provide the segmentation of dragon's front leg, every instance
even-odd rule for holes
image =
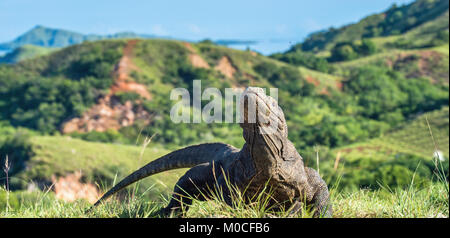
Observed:
[[[211,195],[217,183],[215,177],[221,171],[214,167],[213,162],[201,164],[196,166],[187,171],[178,181],[175,186],[173,192],[172,197],[167,207],[161,209],[160,214],[163,216],[167,216],[171,215],[178,216],[183,212],[187,212],[191,204],[193,199],[204,201],[211,197]]]

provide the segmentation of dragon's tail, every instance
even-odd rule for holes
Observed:
[[[88,212],[103,201],[122,189],[131,184],[146,177],[165,171],[182,168],[190,168],[200,164],[223,158],[237,150],[233,147],[222,143],[206,143],[187,147],[174,151],[151,162],[126,177],[101,197],[87,212]]]

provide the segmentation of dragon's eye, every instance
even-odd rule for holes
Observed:
[[[283,131],[284,128],[283,123],[278,123],[278,129],[281,131]]]

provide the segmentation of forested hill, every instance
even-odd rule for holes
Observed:
[[[167,40],[109,40],[82,44],[66,48],[53,53],[14,65],[0,67],[1,92],[0,97],[1,118],[16,126],[22,126],[48,133],[59,131],[81,131],[88,132],[93,129],[86,129],[87,124],[70,124],[74,129],[65,125],[68,120],[81,117],[96,105],[103,105],[99,98],[118,99],[119,105],[128,101],[140,103],[142,110],[135,109],[136,117],[151,123],[158,126],[148,128],[152,132],[159,132],[161,140],[167,143],[186,144],[201,140],[211,131],[205,129],[216,125],[201,126],[187,130],[181,136],[173,137],[172,130],[176,128],[178,132],[194,126],[190,125],[174,125],[168,117],[171,103],[169,97],[171,89],[177,87],[191,88],[193,79],[202,79],[204,88],[209,86],[218,88],[256,86],[279,88],[281,105],[286,112],[288,122],[292,128],[290,135],[300,148],[317,144],[334,147],[377,136],[392,125],[396,125],[419,112],[439,109],[441,105],[448,104],[448,94],[445,87],[429,83],[421,78],[406,78],[401,74],[386,68],[364,67],[354,71],[350,79],[345,82],[331,76],[320,79],[320,74],[277,61],[249,51],[234,50],[208,43],[193,44]],[[111,126],[96,126],[104,131],[110,127],[123,130],[121,126],[112,122]],[[121,81],[134,81],[136,85],[125,84]],[[126,69],[117,68],[118,65],[127,65]],[[125,124],[129,127],[134,127],[134,123]],[[378,88],[383,88],[381,96]],[[128,88],[141,88],[134,91]],[[218,133],[212,136],[225,136]]]
[[[402,73],[408,78],[416,78],[421,77],[426,78],[435,83],[448,84],[449,80],[448,68],[449,60],[449,1],[433,0],[418,0],[408,5],[398,6],[394,5],[385,12],[369,16],[356,23],[339,28],[333,28],[312,34],[303,42],[293,46],[288,51],[271,55],[272,58],[297,66],[305,67],[345,78],[349,78],[352,70],[368,65],[383,67]]]
[[[316,51],[330,50],[338,43],[359,40],[365,38],[393,36],[403,34],[425,25],[429,25],[428,29],[424,29],[419,33],[426,34],[431,33],[437,35],[442,34],[446,30],[448,38],[448,18],[449,0],[417,0],[410,4],[401,6],[394,5],[384,12],[371,15],[354,24],[347,25],[339,28],[334,28],[311,34],[302,44],[301,48],[305,51]],[[433,44],[431,41],[423,44]]]

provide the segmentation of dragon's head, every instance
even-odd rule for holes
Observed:
[[[262,88],[250,87],[243,92],[240,99],[241,121],[240,125],[243,129],[244,138],[249,145],[256,146],[262,148],[273,148],[274,146],[279,149],[284,146],[282,144],[287,138],[288,132],[285,118],[282,110],[274,99],[266,94]]]

